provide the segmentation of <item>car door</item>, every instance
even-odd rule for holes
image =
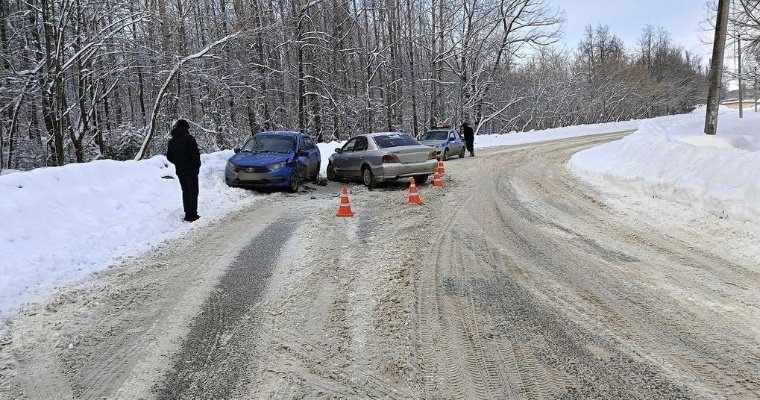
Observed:
[[[461,152],[465,145],[463,140],[456,130],[452,130],[450,133],[450,136],[453,135],[455,139],[452,143],[450,151],[452,155],[459,154]]]
[[[333,156],[333,167],[336,173],[341,176],[348,176],[348,167],[349,159],[348,157],[351,153],[357,141],[358,137],[355,137],[350,139],[345,143],[341,149],[341,152]]]
[[[318,174],[320,166],[320,155],[318,147],[314,144],[312,139],[307,136],[303,136],[304,148],[308,154],[306,162],[308,166],[308,176],[313,176]]]
[[[345,153],[347,161],[346,172],[347,176],[355,178],[361,176],[361,167],[366,157],[368,146],[368,141],[366,136],[358,136],[355,143],[350,152]]]
[[[298,174],[300,178],[304,179],[308,177],[310,170],[310,166],[308,154],[308,145],[304,136],[300,136],[297,138],[298,144],[296,150],[297,166]]]

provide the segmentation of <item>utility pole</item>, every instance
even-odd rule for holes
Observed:
[[[738,94],[739,98],[739,118],[743,118],[743,99],[742,76],[742,67],[741,54],[742,56],[741,47],[741,36],[740,32],[737,36],[737,44],[738,48],[737,59],[738,65],[737,70],[738,84],[739,90]]]
[[[721,78],[723,69],[724,53],[726,41],[730,0],[718,0],[717,20],[713,45],[713,52],[711,62],[711,69],[709,75],[709,84],[706,115],[704,133],[710,135],[716,135],[718,114],[720,98]]]

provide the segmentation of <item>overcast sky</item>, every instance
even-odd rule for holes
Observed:
[[[621,38],[628,49],[634,48],[645,24],[665,27],[677,44],[702,56],[705,65],[712,51],[711,45],[702,45],[699,40],[707,38],[711,39],[713,32],[703,32],[700,27],[700,22],[705,19],[705,0],[554,0],[554,4],[565,10],[565,42],[568,47],[574,49],[583,36],[584,27],[588,24],[595,26],[600,24],[609,26],[611,32]]]

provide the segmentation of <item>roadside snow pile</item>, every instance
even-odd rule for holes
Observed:
[[[614,186],[669,200],[691,207],[698,207],[717,216],[745,221],[760,220],[760,114],[749,111],[745,112],[743,120],[738,118],[738,111],[727,108],[720,108],[717,136],[704,135],[705,108],[701,107],[690,114],[678,116],[664,117],[642,122],[639,130],[621,140],[592,148],[575,154],[570,161],[570,169],[593,183]]]
[[[526,144],[575,137],[603,134],[633,130],[638,128],[642,120],[627,121],[605,123],[590,125],[580,125],[536,131],[522,132],[514,132],[507,134],[481,134],[475,136],[474,146],[476,149],[497,146]]]
[[[334,153],[336,148],[340,148],[344,145],[346,141],[333,141],[328,143],[318,143],[317,145],[320,151],[321,164],[320,165],[320,176],[326,177],[326,173],[327,167],[329,161],[329,157]]]
[[[226,161],[234,153],[228,150],[201,156],[199,212],[203,218],[192,224],[183,222],[181,191],[172,166],[163,155],[140,161],[120,161],[106,160],[7,174],[0,177],[0,283],[0,315],[40,293],[57,285],[75,280],[105,267],[117,257],[140,253],[168,238],[180,236],[255,200],[257,196],[250,191],[226,187],[223,177]]]

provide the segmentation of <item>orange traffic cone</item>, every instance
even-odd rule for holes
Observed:
[[[445,174],[444,163],[442,158],[439,158],[438,163],[438,165],[435,172],[442,176]]]
[[[445,186],[444,185],[439,173],[436,171],[434,174],[433,178],[433,182],[432,186],[437,187],[443,188]]]
[[[348,195],[348,188],[344,185],[342,189],[342,192],[340,196],[340,206],[338,211],[336,215],[338,217],[353,217],[354,215],[353,211],[351,210],[350,203]]]
[[[414,178],[412,178],[414,177],[410,178],[410,183],[408,199],[409,204],[414,204],[421,205],[423,204],[421,199],[417,191]]]

